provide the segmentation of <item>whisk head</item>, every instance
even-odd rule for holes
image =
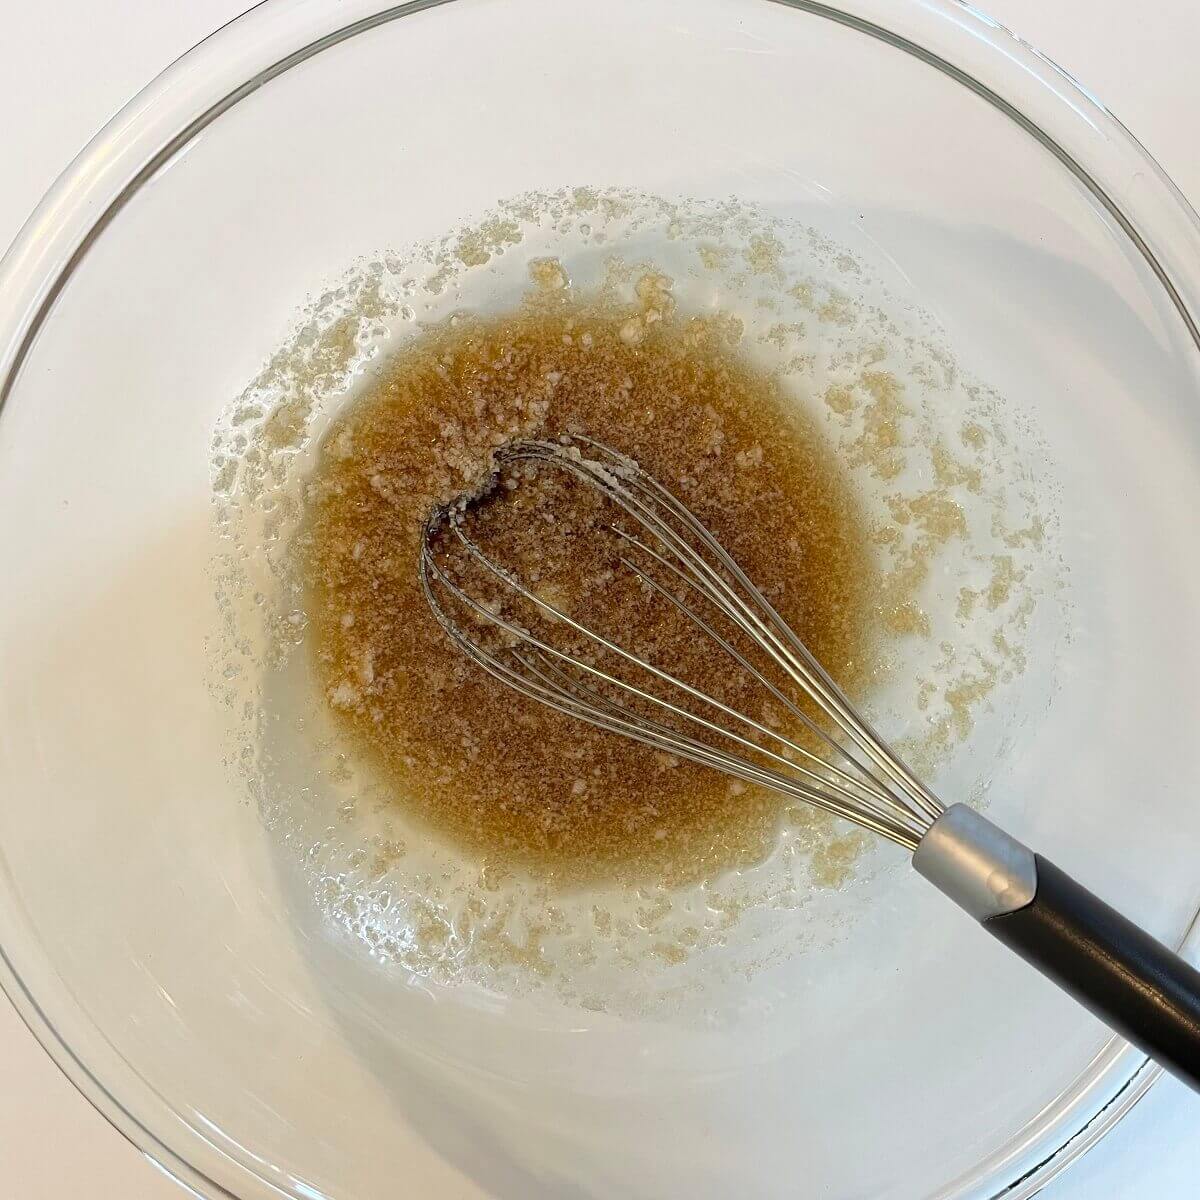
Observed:
[[[574,435],[552,440],[515,441],[497,450],[494,483],[516,491],[536,470],[562,471],[611,506],[605,528],[617,542],[617,561],[640,582],[647,601],[668,605],[721,651],[721,664],[780,705],[791,720],[781,729],[723,701],[714,680],[688,680],[673,675],[671,665],[577,619],[477,543],[468,527],[473,509],[488,502],[490,491],[460,498],[429,515],[419,559],[420,581],[434,615],[448,636],[469,658],[519,693],[587,723],[755,785],[768,787],[836,814],[912,850],[944,807],[882,740],[787,623],[712,534],[680,500],[630,458],[590,438]]]

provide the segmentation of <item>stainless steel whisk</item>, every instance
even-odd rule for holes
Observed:
[[[464,528],[464,517],[476,500],[466,496],[430,514],[419,562],[420,581],[435,617],[450,639],[477,664],[525,696],[607,731],[813,804],[907,848],[918,871],[1002,941],[1192,1087],[1200,1089],[1200,973],[1043,858],[968,807],[943,804],[876,732],[753,582],[685,504],[628,457],[584,436],[513,442],[496,453],[497,470],[525,462],[563,471],[612,502],[615,519],[609,528],[621,544],[620,562],[657,598],[678,610],[723,651],[730,670],[744,672],[812,735],[808,744],[727,704],[708,690],[576,620],[542,597],[509,568],[490,559]],[[451,566],[457,555],[537,618],[540,634],[512,617],[510,608],[472,595]],[[598,652],[587,660],[553,645],[548,631],[560,624]],[[494,649],[472,632],[489,624],[504,634]],[[805,699],[825,720],[817,720],[800,706]]]

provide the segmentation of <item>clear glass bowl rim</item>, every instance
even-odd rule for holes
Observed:
[[[257,88],[333,45],[388,22],[455,0],[415,0],[386,7],[377,0],[262,0],[179,57],[122,108],[67,167],[24,225],[0,263],[0,414],[55,300],[92,245],[135,193],[208,126]],[[1065,71],[990,17],[960,0],[742,0],[746,3],[774,3],[840,24],[911,55],[978,95],[1031,136],[1086,188],[1137,250],[1163,287],[1193,344],[1200,350],[1200,273],[1189,275],[1189,265],[1200,261],[1200,219],[1155,160],[1099,100]],[[46,1014],[31,976],[53,977],[53,965],[28,928],[5,863],[0,855],[0,986],[47,1053],[93,1106],[151,1162],[203,1200],[240,1200],[189,1158],[205,1136],[175,1112],[166,1123],[178,1136],[155,1133],[138,1114],[168,1107],[131,1065],[108,1051],[88,1056]],[[1114,1127],[1163,1073],[1143,1055],[1115,1036],[1084,1073],[1025,1130],[936,1200],[972,1193],[998,1200],[1028,1200]],[[1194,915],[1178,948],[1193,958],[1200,957],[1200,910]],[[288,1196],[257,1173],[249,1156],[235,1165],[246,1180]],[[94,1058],[106,1058],[106,1070],[96,1069]],[[79,1006],[78,1022],[90,1025]],[[103,1032],[90,1027],[102,1046]]]

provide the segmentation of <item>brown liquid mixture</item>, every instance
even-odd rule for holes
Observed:
[[[676,317],[665,279],[647,274],[637,286],[638,304],[572,299],[557,264],[543,261],[530,269],[541,291],[515,315],[488,319],[461,317],[414,340],[385,364],[379,377],[340,417],[323,442],[301,540],[316,668],[329,703],[350,737],[391,780],[395,798],[429,828],[495,864],[571,881],[595,878],[694,880],[762,857],[771,847],[786,800],[590,727],[521,697],[471,664],[438,628],[419,586],[416,567],[424,523],[431,508],[471,489],[489,474],[491,450],[513,438],[582,432],[632,456],[696,511],[851,695],[861,694],[871,679],[869,644],[881,584],[859,507],[825,436],[771,378],[754,370],[737,356],[735,321]],[[722,696],[769,724],[781,721],[762,690],[732,675],[724,655],[664,602],[654,603],[617,564],[615,538],[597,539],[599,513],[582,488],[532,479],[506,495],[487,519],[493,550],[544,597],[582,621],[591,621],[686,679],[715,685]]]

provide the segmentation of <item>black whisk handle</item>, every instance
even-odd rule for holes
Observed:
[[[1200,1091],[1200,972],[1043,857],[1035,855],[1037,888],[1033,900],[1018,910],[984,920],[984,927],[1119,1033],[1191,1087]]]
[[[997,938],[1190,1087],[1200,1091],[1200,971],[1049,862],[971,809],[954,804],[935,820],[914,852],[913,866]]]

